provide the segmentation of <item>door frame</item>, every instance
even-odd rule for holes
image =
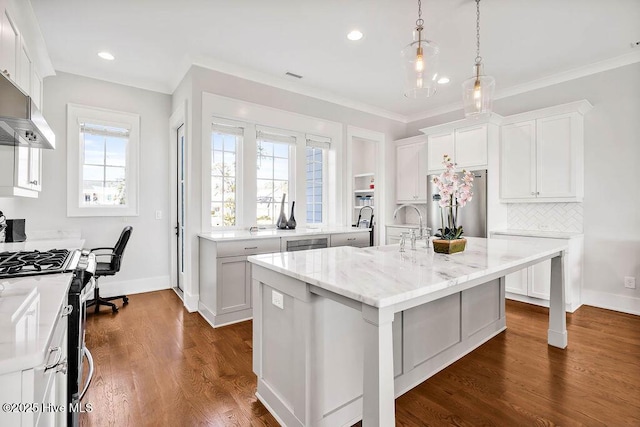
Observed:
[[[198,292],[193,293],[191,279],[191,244],[185,244],[184,249],[184,279],[182,283],[183,290],[181,293],[177,288],[177,258],[178,254],[177,247],[178,242],[174,227],[177,223],[178,219],[177,184],[178,186],[176,172],[178,164],[177,147],[177,134],[180,127],[184,126],[185,146],[185,152],[184,156],[185,168],[188,171],[190,144],[190,137],[189,128],[187,120],[187,100],[174,111],[170,117],[169,122],[170,144],[169,150],[170,154],[169,174],[170,178],[170,227],[168,231],[170,235],[170,281],[171,287],[182,300],[186,308],[190,311],[197,311]],[[189,174],[185,172],[185,187],[184,191],[187,195],[190,184],[189,179]],[[185,204],[185,217],[187,219],[183,227],[187,228],[189,204]]]

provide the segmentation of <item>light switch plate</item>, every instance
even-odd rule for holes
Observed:
[[[277,307],[281,309],[284,309],[284,299],[283,294],[280,293],[274,290],[272,290],[272,304]]]
[[[155,213],[155,219],[158,220],[162,219],[162,211],[160,210],[156,210]]]

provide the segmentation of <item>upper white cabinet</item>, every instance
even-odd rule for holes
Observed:
[[[583,197],[584,176],[583,165],[583,115],[592,107],[586,100],[572,103],[507,117],[502,127],[500,157],[500,196],[503,201],[512,202],[574,202],[581,201]]]
[[[19,34],[16,26],[8,11],[4,7],[0,7],[1,13],[0,32],[1,30],[0,45],[0,69],[3,74],[15,83],[17,79],[17,72],[19,59]]]
[[[489,162],[489,142],[497,133],[497,127],[501,121],[502,117],[496,114],[491,114],[484,118],[478,119],[466,119],[420,130],[427,135],[427,170],[428,174],[440,172],[444,169],[442,162],[445,154],[449,156],[456,164],[457,168],[470,170],[479,169],[487,169]]]
[[[396,141],[396,169],[397,173],[396,180],[396,195],[397,203],[426,203],[427,191],[427,142],[425,137],[421,135],[417,137],[408,138]]]

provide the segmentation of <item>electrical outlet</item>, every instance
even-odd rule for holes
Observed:
[[[625,276],[624,279],[624,284],[625,288],[635,289],[636,287],[636,281],[635,277],[627,276]]]
[[[274,290],[272,290],[272,304],[277,307],[281,309],[284,309],[284,301],[283,294],[280,293]]]
[[[162,219],[162,211],[160,210],[156,210],[155,213],[155,219],[158,220]]]

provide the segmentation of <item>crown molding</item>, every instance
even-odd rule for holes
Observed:
[[[594,63],[581,67],[579,67],[538,79],[522,84],[513,86],[497,91],[494,100],[506,98],[572,80],[640,62],[640,51],[637,51]],[[407,123],[429,118],[463,109],[462,101],[454,103],[428,110],[422,113],[414,114],[406,117]]]

